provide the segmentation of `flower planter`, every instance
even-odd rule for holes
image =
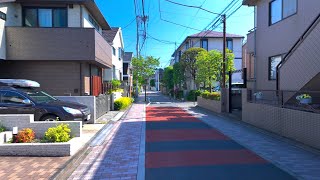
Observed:
[[[302,104],[311,104],[312,102],[312,98],[301,98],[300,100],[299,98],[299,102]]]

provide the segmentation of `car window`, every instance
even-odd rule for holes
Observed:
[[[26,98],[19,94],[15,92],[9,91],[8,91],[4,93],[2,91],[1,99],[2,103],[18,104],[23,104],[23,100],[27,99]]]

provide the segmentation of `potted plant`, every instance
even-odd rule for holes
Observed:
[[[262,99],[263,93],[261,92],[257,92],[253,94],[257,100],[258,100]]]
[[[296,96],[296,99],[302,104],[311,104],[312,102],[312,97],[308,94],[302,94],[298,96]]]

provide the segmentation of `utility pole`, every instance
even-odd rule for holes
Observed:
[[[226,88],[226,15],[224,14],[222,15],[223,27],[223,65],[222,80],[222,88]]]

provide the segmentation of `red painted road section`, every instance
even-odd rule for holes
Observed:
[[[146,158],[146,168],[158,168],[167,167],[188,166],[218,165],[233,164],[264,164],[268,162],[256,155],[250,151],[246,150],[204,150],[202,151],[189,151],[167,152],[155,152],[147,153]]]
[[[167,141],[171,141],[200,140],[228,140],[229,138],[215,130],[209,129],[179,129],[175,130],[147,130],[146,135],[146,142],[156,142]]]

